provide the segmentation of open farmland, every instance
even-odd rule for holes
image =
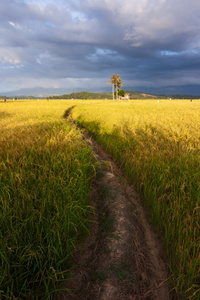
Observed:
[[[0,217],[1,233],[0,240],[2,272],[0,276],[1,298],[23,297],[30,294],[36,287],[46,291],[46,299],[71,266],[69,257],[77,242],[85,234],[91,208],[87,200],[95,168],[91,151],[77,130],[63,117],[67,109],[73,106],[72,114],[77,123],[85,127],[115,160],[122,169],[130,184],[134,186],[141,195],[141,200],[145,205],[158,232],[165,237],[165,249],[168,259],[174,287],[180,299],[198,299],[200,295],[199,283],[200,273],[200,226],[199,222],[200,212],[200,101],[171,101],[163,100],[158,103],[153,100],[117,102],[113,101],[66,101],[14,101],[0,102]]]
[[[35,291],[40,293],[42,299],[48,299],[55,289],[55,284],[67,277],[71,264],[69,257],[77,242],[87,231],[89,215],[91,212],[91,208],[87,200],[91,182],[94,173],[93,158],[90,150],[77,130],[73,128],[63,116],[68,107],[67,103],[40,101],[25,101],[11,102],[7,101],[6,103],[0,102],[0,229],[0,263],[1,267],[0,278],[0,299],[24,299],[31,295],[31,299],[36,299]]]
[[[151,215],[152,221],[157,229],[165,238],[165,248],[168,258],[174,287],[180,298],[200,299],[200,226],[199,222],[200,216],[200,102],[187,100],[177,101],[139,101],[119,102],[106,101],[92,102],[85,102],[74,109],[73,117],[85,127],[106,150],[123,169],[129,182],[135,186]]]

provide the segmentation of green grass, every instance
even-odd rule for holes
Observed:
[[[31,297],[37,299],[33,292],[44,293],[43,299],[51,298],[54,289],[59,288],[59,282],[68,278],[66,274],[70,273],[71,264],[70,255],[79,240],[84,236],[89,220],[89,215],[92,209],[87,200],[94,169],[91,152],[79,133],[64,117],[70,112],[70,107],[75,106],[71,112],[78,123],[87,128],[114,158],[118,164],[124,171],[128,180],[139,192],[150,214],[155,227],[165,238],[165,249],[168,259],[174,287],[178,299],[200,299],[199,281],[200,277],[200,135],[199,127],[200,121],[200,102],[162,100],[158,103],[153,100],[121,102],[107,101],[60,101],[14,101],[0,102],[0,261],[1,267],[0,282],[1,298],[12,299]]]
[[[168,257],[174,288],[178,299],[200,299],[200,226],[199,222],[200,218],[200,132],[199,128],[200,120],[200,101],[169,101],[165,100],[155,101],[141,101],[117,102],[109,101],[81,102],[73,111],[73,115],[96,139],[115,159],[118,165],[122,167],[129,182],[135,186],[151,215],[152,222],[157,229],[165,238],[165,251]]]
[[[51,298],[61,282],[70,276],[71,261],[70,256],[77,244],[87,232],[89,223],[89,217],[92,210],[92,203],[88,204],[88,196],[95,168],[91,151],[83,140],[79,132],[63,117],[70,104],[66,102],[28,101],[6,102],[0,104],[0,229],[0,264],[1,268],[0,277],[0,299],[22,299],[27,298],[36,299],[40,296],[44,299]]]

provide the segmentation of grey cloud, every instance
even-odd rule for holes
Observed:
[[[126,89],[126,81],[135,83],[142,88],[144,85],[166,87],[166,82],[172,85],[176,82],[177,86],[196,83],[196,76],[199,76],[200,40],[199,26],[200,22],[200,3],[195,0],[128,0],[124,2],[107,0],[87,0],[81,1],[70,0],[66,1],[62,0],[53,1],[49,0],[8,0],[0,2],[0,11],[1,15],[0,22],[0,67],[3,72],[4,76],[0,75],[1,79],[0,91],[3,89],[3,81],[8,86],[16,85],[20,86],[24,85],[23,78],[30,78],[35,85],[43,80],[51,85],[53,79],[62,86],[70,78],[77,78],[76,84],[84,78],[98,79],[105,78],[105,82],[112,73],[120,73]]]

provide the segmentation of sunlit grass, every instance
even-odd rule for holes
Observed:
[[[129,181],[136,187],[151,215],[152,221],[161,234],[165,235],[165,250],[168,257],[173,281],[174,288],[181,299],[200,299],[200,288],[199,284],[200,274],[200,161],[200,101],[189,102],[189,100],[179,101],[169,101],[165,100],[158,102],[153,100],[149,101],[144,100],[124,102],[102,101],[86,102],[78,105],[74,110],[73,115],[83,126],[87,128],[123,168]]]
[[[89,223],[89,218],[92,208],[88,201],[88,196],[94,171],[93,157],[91,151],[83,140],[79,132],[63,118],[65,111],[72,103],[57,101],[16,101],[7,103],[0,102],[0,229],[0,264],[1,268],[0,277],[0,299],[22,299],[26,298],[37,299],[38,295],[44,299],[50,298],[61,280],[66,280],[72,266],[70,256],[77,242],[86,234]]]
[[[174,287],[180,299],[200,299],[199,283],[200,273],[200,137],[199,125],[200,121],[200,101],[173,101],[161,100],[158,104],[155,100],[117,102],[111,101],[59,101],[14,101],[0,102],[0,259],[1,267],[0,282],[1,298],[25,297],[37,289],[46,290],[45,300],[71,266],[69,257],[78,239],[84,235],[91,209],[88,205],[87,198],[93,173],[92,155],[79,133],[63,117],[67,109],[75,105],[73,115],[77,122],[85,126],[115,159],[123,169],[129,182],[135,186],[149,211],[154,225],[165,238],[165,250],[169,261]]]

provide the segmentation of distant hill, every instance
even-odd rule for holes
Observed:
[[[60,95],[66,93],[67,90],[63,88],[45,88],[40,87],[36,88],[27,88],[16,90],[11,91],[7,92],[1,92],[0,95],[3,95],[9,98],[15,98],[13,97],[22,98],[43,98],[47,97],[51,95]]]
[[[49,96],[50,99],[86,99],[112,99],[112,94],[110,93],[95,93],[83,91],[84,92],[78,92],[69,94],[65,94],[56,96]]]
[[[79,92],[79,91],[68,94],[66,92],[67,90],[63,88],[62,89],[58,88],[42,88],[38,88],[26,89],[22,89],[8,92],[4,92],[0,93],[0,99],[2,99],[6,96],[8,98],[13,98],[24,99],[31,98],[29,99],[39,98],[62,99],[112,99],[112,93],[98,92],[91,92],[83,91]],[[130,93],[131,100],[132,99],[157,99],[155,98],[164,99],[170,98],[175,99],[199,99],[200,97],[200,96],[187,95],[183,95],[179,94],[173,95],[155,94],[139,92],[140,91],[125,90],[125,93]]]
[[[87,100],[92,99],[111,99],[113,98],[112,93],[95,93],[83,91],[84,92],[75,92],[75,93],[59,95],[49,96],[49,99],[83,99]],[[137,91],[125,90],[125,93],[130,93],[130,98],[133,99],[170,99],[168,98],[175,99],[199,99],[200,97],[200,96],[184,95],[157,95],[148,93],[144,93]]]
[[[83,92],[79,92],[68,94],[51,96],[48,98],[53,99],[111,99],[113,98],[112,93],[93,93],[84,91]],[[137,91],[126,91],[125,89],[125,93],[130,93],[131,100],[132,99],[147,99],[158,98],[158,96],[149,94],[142,93]]]
[[[131,100],[132,99],[147,99],[158,98],[158,96],[157,95],[149,94],[151,93],[146,94],[148,93],[144,93],[137,91],[125,90],[125,93],[130,93]]]
[[[200,99],[200,95],[195,95],[197,96],[193,95],[188,95],[178,94],[175,94],[171,95],[158,95],[159,98],[163,98],[164,96],[164,98],[179,99]]]

